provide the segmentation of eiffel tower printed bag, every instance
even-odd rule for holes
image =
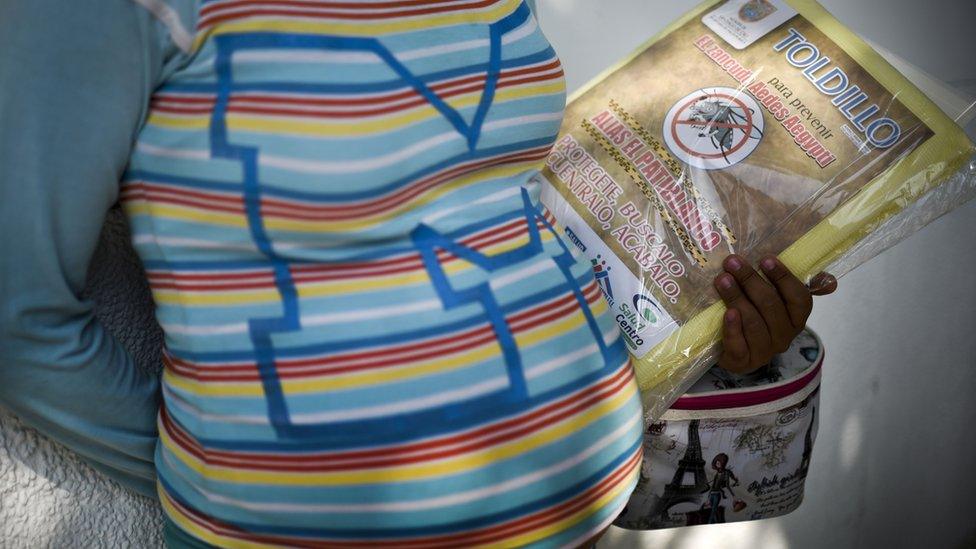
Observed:
[[[715,361],[724,307],[711,285],[725,257],[734,252],[754,261],[774,253],[803,281],[826,269],[838,276],[901,240],[976,193],[976,169],[969,166],[976,149],[959,126],[910,81],[813,0],[708,0],[575,94],[568,105],[561,133],[543,169],[543,200],[580,254],[589,259],[631,352],[649,421],[659,417]]]
[[[816,335],[807,329],[794,341],[789,350],[750,376],[735,376],[716,367],[709,371],[657,421],[645,428],[644,459],[638,484],[625,509],[614,524],[629,529],[644,530],[763,519],[787,514],[797,509],[803,500],[804,487],[817,430],[820,380],[824,350]]]

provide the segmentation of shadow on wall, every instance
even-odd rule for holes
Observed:
[[[0,538],[3,548],[63,547],[162,547],[162,517],[158,504],[153,500],[131,493],[90,467],[69,451],[24,425],[7,411],[0,409]],[[128,228],[120,210],[116,208],[109,212],[89,273],[86,294],[95,300],[98,317],[125,346],[139,368],[154,372],[159,372],[162,334],[153,317],[153,307],[148,285],[140,262],[131,247]]]

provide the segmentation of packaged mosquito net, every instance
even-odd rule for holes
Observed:
[[[727,254],[738,253],[753,262],[774,253],[805,282],[824,269],[841,275],[971,197],[976,179],[966,175],[975,149],[960,127],[905,77],[813,0],[711,0],[701,5],[573,96],[567,109],[562,134],[547,161],[543,199],[570,240],[591,263],[632,353],[648,416],[656,419],[712,364],[718,353],[721,319],[725,310],[711,284]]]

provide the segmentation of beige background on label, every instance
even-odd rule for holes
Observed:
[[[655,219],[655,232],[667,238],[671,251],[682,254],[681,242],[654,211],[624,170],[588,137],[580,122],[601,112],[614,99],[637,119],[654,137],[661,141],[664,118],[675,103],[698,88],[719,86],[737,88],[741,85],[697,48],[694,41],[707,34],[744,66],[755,71],[759,82],[777,78],[794,92],[785,104],[799,98],[834,134],[822,142],[839,158],[824,170],[799,147],[786,129],[764,108],[765,134],[757,148],[745,161],[722,170],[687,169],[694,184],[719,213],[738,240],[733,246],[725,242],[707,255],[708,264],[702,269],[687,254],[684,258],[687,274],[678,281],[682,288],[681,299],[673,304],[647,282],[648,288],[679,322],[685,321],[717,298],[710,285],[724,258],[733,251],[753,260],[782,251],[878,175],[932,134],[924,125],[843,51],[801,16],[796,16],[745,50],[734,50],[697,18],[650,47],[646,51],[573,102],[568,108],[562,132],[571,132],[625,190],[617,205],[633,200]],[[840,66],[871,98],[861,108],[876,102],[884,113],[900,123],[904,135],[896,146],[863,154],[841,130],[842,125],[854,126],[801,72],[787,62],[785,52],[776,52],[772,47],[786,37],[792,26],[833,60],[830,66]],[[642,270],[565,188],[558,189],[598,233],[604,234],[615,252],[640,279]],[[612,222],[614,229],[627,222],[619,215]],[[555,183],[558,179],[547,171],[546,176]],[[798,108],[789,108],[793,114],[800,114]]]

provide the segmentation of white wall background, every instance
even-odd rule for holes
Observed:
[[[599,545],[600,549],[640,547],[669,548],[848,548],[903,547],[948,548],[976,546],[976,470],[976,307],[976,201],[952,213],[842,279],[838,294],[819,301],[809,325],[823,337],[827,351],[819,433],[803,506],[791,516],[755,523],[707,526],[639,534],[615,529]],[[942,80],[976,94],[976,3],[971,0],[820,0],[829,10],[864,36]],[[575,89],[699,2],[692,0],[540,0],[542,26],[562,59],[571,89]]]
[[[612,531],[600,548],[661,547],[673,548],[752,547],[773,548],[976,547],[976,522],[971,511],[976,494],[976,437],[971,435],[976,418],[976,257],[976,206],[975,202],[951,214],[842,280],[840,293],[820,302],[810,323],[824,338],[829,356],[822,395],[821,426],[810,475],[806,503],[793,516],[756,523],[702,527],[644,534]],[[160,545],[158,508],[152,501],[126,492],[0,410],[0,547],[151,547]],[[972,0],[822,0],[833,12],[870,39],[929,72],[976,95],[976,34],[969,29],[976,20],[976,3]],[[697,0],[539,0],[544,28],[562,57],[571,88],[577,87],[695,4]],[[131,345],[141,367],[154,368],[159,363],[153,343],[160,336],[132,304],[146,297],[119,213],[112,212],[96,258],[89,290],[101,306],[101,318]]]

